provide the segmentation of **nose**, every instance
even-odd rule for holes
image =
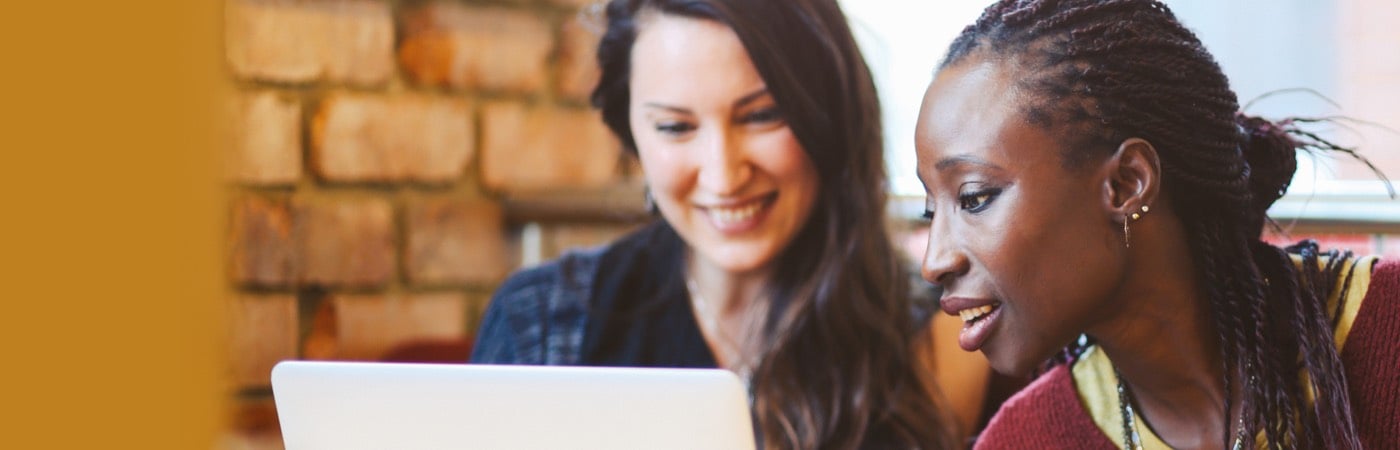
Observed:
[[[954,236],[948,219],[936,214],[930,224],[926,252],[921,265],[921,275],[927,281],[945,288],[960,276],[967,273],[969,266],[969,262],[966,253],[961,247],[961,240]]]
[[[703,190],[720,196],[738,193],[742,187],[749,182],[753,175],[753,168],[745,147],[727,130],[716,130],[707,135],[699,152],[700,164],[698,183]]]

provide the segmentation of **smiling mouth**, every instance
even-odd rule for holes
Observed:
[[[958,344],[964,351],[975,351],[979,349],[986,343],[993,331],[993,326],[1001,316],[1002,308],[999,302],[970,307],[956,311],[963,322],[963,327],[959,334]]]
[[[978,307],[973,307],[959,311],[958,314],[965,324],[970,324],[978,321],[984,318],[1000,305],[991,304]]]
[[[737,207],[723,208],[716,207],[708,209],[716,220],[724,224],[732,224],[751,219],[765,206],[765,202],[760,200],[751,202]]]
[[[715,227],[724,232],[730,233],[745,231],[754,227],[760,222],[764,214],[776,199],[777,193],[767,194],[747,201],[719,206],[699,206],[705,212]]]

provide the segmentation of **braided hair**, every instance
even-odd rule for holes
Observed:
[[[1325,308],[1325,300],[1336,287],[1337,276],[1350,253],[1322,254],[1312,240],[1283,249],[1261,242],[1267,210],[1286,190],[1297,168],[1297,150],[1337,150],[1360,157],[1298,127],[1303,120],[1271,121],[1240,114],[1238,101],[1219,65],[1195,36],[1178,21],[1167,6],[1155,0],[999,0],[953,42],[940,70],[974,57],[991,57],[1019,73],[1025,120],[1047,130],[1064,143],[1062,160],[1068,168],[1109,156],[1126,138],[1139,137],[1151,142],[1160,154],[1163,187],[1185,227],[1198,280],[1204,284],[1224,363],[1227,413],[1231,389],[1242,389],[1243,435],[1263,434],[1270,448],[1360,448],[1342,365]],[[1299,379],[1300,363],[1310,379],[1317,399],[1309,408],[1307,389]],[[1242,386],[1231,387],[1231,373],[1239,373]],[[1301,268],[1293,264],[1290,253],[1303,258]]]

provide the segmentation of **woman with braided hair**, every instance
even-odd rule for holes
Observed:
[[[1296,120],[1274,122],[1240,114],[1238,102],[1217,62],[1163,4],[1152,0],[1002,0],[993,5],[956,39],[927,91],[917,129],[918,174],[926,189],[931,232],[922,276],[944,288],[941,307],[965,320],[959,344],[966,351],[982,350],[995,370],[1014,374],[1045,370],[1036,381],[1004,405],[978,440],[979,448],[1397,448],[1400,432],[1400,264],[1334,251],[1325,253],[1308,240],[1283,250],[1260,241],[1268,207],[1284,193],[1294,174],[1297,150],[1336,150],[1355,155],[1297,127]]]

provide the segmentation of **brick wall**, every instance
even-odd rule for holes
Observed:
[[[565,249],[610,241],[644,219],[638,177],[585,99],[596,77],[592,56],[598,29],[579,17],[588,0],[404,1],[349,0],[224,0],[225,74],[234,94],[229,109],[229,135],[226,267],[229,288],[231,411],[230,448],[281,448],[269,387],[269,371],[276,362],[287,359],[376,360],[409,344],[470,340],[493,288],[522,263],[553,257]]]

